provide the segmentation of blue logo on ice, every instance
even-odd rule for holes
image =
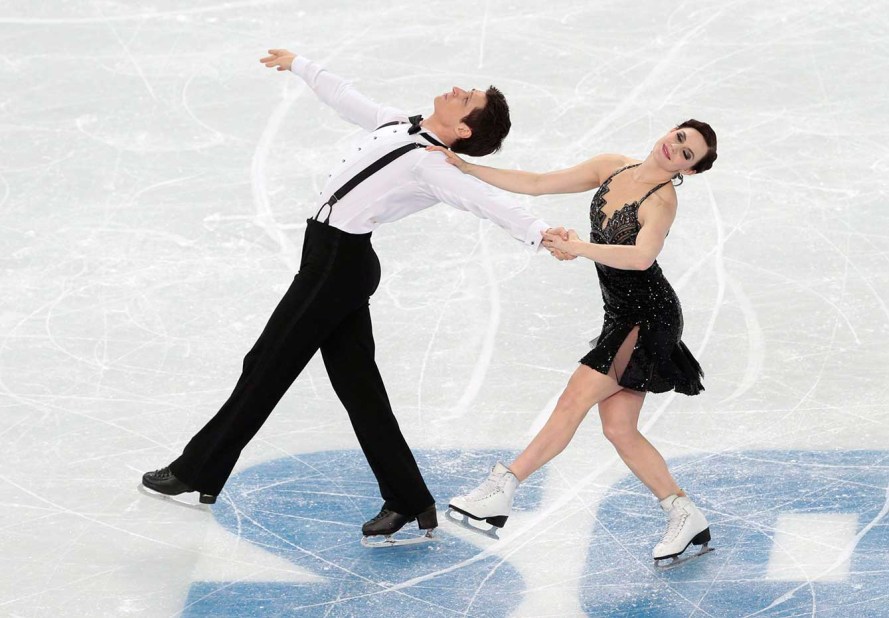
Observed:
[[[885,513],[889,483],[889,453],[884,451],[816,452],[784,451],[748,451],[674,460],[671,467],[709,519],[716,552],[673,570],[655,574],[649,552],[665,523],[648,491],[633,476],[617,484],[602,502],[597,514],[599,524],[592,538],[581,593],[583,609],[591,616],[741,616],[761,611],[764,616],[838,615],[853,616],[888,616],[886,593],[889,588],[889,517]],[[854,547],[847,574],[835,581],[777,581],[769,576],[769,563],[779,517],[787,515],[829,519],[831,515],[857,519],[857,530],[840,544]],[[837,550],[828,551],[832,539],[826,539],[824,570],[837,560]]]
[[[197,582],[192,585],[183,615],[188,616],[398,616],[509,615],[519,604],[525,585],[517,571],[505,563],[492,571],[491,566],[500,562],[495,556],[439,576],[420,586],[390,591],[393,584],[432,573],[476,555],[479,549],[442,531],[440,544],[368,550],[360,546],[360,524],[378,512],[381,501],[376,483],[359,450],[308,453],[255,466],[231,478],[225,489],[234,499],[237,511],[226,501],[220,501],[212,511],[220,524],[241,537],[323,578],[321,583],[233,582]],[[509,460],[511,453],[498,452],[424,451],[415,453],[429,487],[442,509],[447,499],[477,484],[485,468],[498,459]],[[516,501],[519,508],[534,508],[540,500],[540,491],[529,486]]]

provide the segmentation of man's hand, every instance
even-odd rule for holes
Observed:
[[[558,249],[549,245],[548,249],[551,255],[560,261],[567,261],[575,259],[577,256]],[[544,236],[545,241],[548,235],[551,237],[556,236],[561,238],[564,240],[568,240],[569,236],[569,232],[562,227],[550,228],[545,231]]]
[[[568,261],[573,260],[577,258],[577,256],[554,249],[550,249],[550,254],[558,260],[561,261]]]
[[[291,69],[293,60],[296,58],[296,55],[289,51],[284,49],[268,49],[269,56],[259,59],[265,66],[271,68],[276,66],[278,71],[288,71]]]
[[[550,252],[555,257],[561,261],[573,259],[578,256],[573,252],[571,243],[580,239],[574,230],[567,230],[561,227],[558,228],[551,228],[545,231],[543,237],[543,244]]]
[[[559,236],[564,240],[568,240],[569,236],[569,231],[564,228],[560,226],[555,228],[549,228],[544,231],[544,235]]]

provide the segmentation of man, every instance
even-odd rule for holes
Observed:
[[[143,485],[168,496],[198,490],[201,502],[214,503],[242,451],[313,355],[320,349],[333,388],[346,409],[363,452],[376,477],[384,503],[380,513],[362,526],[364,537],[392,534],[414,519],[427,534],[438,525],[434,502],[396,421],[374,358],[374,344],[368,303],[380,280],[380,266],[369,240],[373,229],[442,202],[491,220],[529,247],[538,248],[547,225],[518,205],[450,165],[441,153],[425,151],[424,146],[441,145],[476,157],[497,151],[510,128],[508,105],[497,88],[466,91],[456,87],[434,99],[434,112],[427,119],[409,118],[402,110],[373,103],[344,80],[305,58],[277,48],[260,60],[267,67],[295,73],[326,103],[346,119],[368,131],[329,173],[317,215],[308,221],[300,270],[244,362],[242,373],[229,399],[170,466],[143,475]]]

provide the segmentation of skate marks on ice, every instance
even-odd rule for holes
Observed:
[[[528,585],[508,562],[491,573],[491,567],[502,560],[494,556],[415,586],[395,588],[401,582],[445,569],[478,553],[478,545],[444,520],[443,513],[449,498],[467,489],[489,462],[511,457],[514,453],[495,451],[417,451],[415,455],[439,507],[439,526],[434,533],[439,542],[372,550],[361,546],[361,524],[380,509],[377,485],[359,450],[313,452],[267,462],[243,471],[231,478],[212,513],[221,525],[239,538],[286,560],[323,580],[300,583],[287,582],[199,581],[192,584],[183,612],[183,616],[263,616],[272,615],[327,616],[507,616],[517,608]],[[543,492],[530,484],[517,499],[517,509],[537,509]],[[404,527],[416,533],[416,522]]]
[[[744,451],[680,459],[669,462],[709,521],[713,546],[720,550],[667,571],[653,569],[650,552],[665,524],[654,500],[632,476],[615,485],[600,503],[580,590],[582,607],[591,616],[855,616],[885,616],[889,588],[889,451],[810,452],[806,451]]]
[[[615,485],[600,503],[592,537],[577,540],[590,546],[579,591],[582,608],[589,616],[701,616],[880,615],[889,585],[889,527],[886,514],[889,509],[889,451],[836,452],[746,451],[674,460],[670,464],[682,477],[694,480],[685,485],[709,519],[717,552],[668,571],[656,571],[649,553],[665,523],[649,493],[631,477]],[[442,518],[445,501],[476,480],[462,476],[508,454],[493,452],[422,451],[416,455],[439,504],[439,543],[372,551],[360,546],[360,524],[379,508],[376,486],[359,451],[330,451],[305,454],[258,465],[234,476],[213,512],[220,524],[241,539],[286,560],[322,580],[299,582],[196,581],[192,586],[183,613],[187,616],[210,615],[341,615],[506,616],[515,611],[524,591],[535,583],[523,581],[515,568],[493,555],[456,570],[447,568],[478,555],[478,545]],[[517,497],[519,510],[540,509],[541,493],[529,485]],[[398,583],[419,580],[407,588]]]

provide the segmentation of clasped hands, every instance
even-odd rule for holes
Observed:
[[[567,230],[561,227],[547,229],[543,233],[542,245],[549,251],[552,256],[561,261],[573,260],[578,256],[572,252],[570,243],[580,239],[575,230]]]

